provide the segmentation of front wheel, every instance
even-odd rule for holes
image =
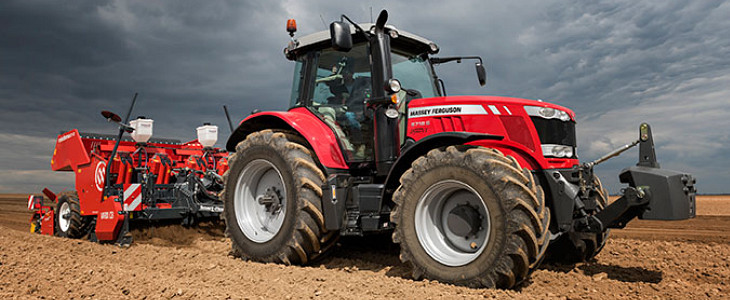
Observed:
[[[549,209],[545,206],[543,193],[528,170],[520,167],[516,160],[505,156],[497,150],[462,146],[451,146],[444,150],[436,149],[414,161],[411,168],[401,176],[401,185],[393,196],[395,207],[391,214],[391,219],[397,226],[392,239],[401,246],[401,260],[412,265],[414,278],[418,279],[422,277],[466,286],[510,288],[523,281],[540,264],[548,243]]]

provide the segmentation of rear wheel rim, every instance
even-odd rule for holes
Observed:
[[[454,267],[462,266],[470,263],[479,257],[486,247],[490,232],[490,224],[489,211],[482,198],[476,190],[464,182],[453,180],[444,180],[433,185],[426,190],[417,203],[415,211],[415,229],[420,245],[431,258],[444,265]],[[465,227],[453,226],[455,220],[461,220],[465,219],[472,225]],[[455,218],[458,211],[466,211],[470,217],[466,218],[461,217]],[[463,228],[471,228],[471,230],[463,230]],[[467,235],[463,233],[469,231]]]
[[[235,187],[234,206],[237,224],[245,236],[250,240],[257,243],[266,243],[275,237],[281,229],[286,213],[287,193],[283,178],[278,168],[269,161],[262,159],[256,159],[246,165],[238,179]],[[274,198],[273,203],[265,200]]]
[[[63,232],[67,232],[70,226],[70,216],[71,210],[69,205],[68,202],[63,202],[59,210],[58,221],[59,225],[59,229]]]

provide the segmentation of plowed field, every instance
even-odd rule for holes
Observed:
[[[677,222],[634,221],[627,229],[613,231],[607,246],[595,261],[571,268],[546,264],[534,273],[529,281],[516,290],[471,289],[428,281],[415,281],[410,278],[410,268],[398,260],[398,247],[390,243],[387,236],[367,240],[357,239],[343,239],[334,253],[328,258],[316,265],[304,267],[247,262],[227,256],[230,244],[215,224],[197,229],[172,227],[136,232],[137,241],[129,248],[32,234],[28,232],[29,213],[26,209],[26,195],[0,195],[0,299],[69,299],[138,299],[142,298],[217,299],[368,299],[372,298],[429,299],[443,298],[594,299],[730,299],[730,196],[706,196],[698,198],[698,218]]]

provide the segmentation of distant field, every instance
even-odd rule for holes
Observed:
[[[699,215],[730,216],[730,195],[714,195],[710,196],[698,196],[697,213]]]

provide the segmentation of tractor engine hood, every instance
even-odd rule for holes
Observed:
[[[464,132],[486,134],[505,137],[500,144],[522,154],[521,156],[536,158],[533,163],[528,164],[530,169],[557,168],[569,168],[578,164],[576,135],[575,130],[575,115],[573,111],[561,106],[545,102],[525,99],[493,96],[449,96],[432,98],[414,99],[409,103],[406,114],[408,119],[405,123],[407,137],[416,141],[441,132]]]

